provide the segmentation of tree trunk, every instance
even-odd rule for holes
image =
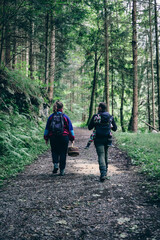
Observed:
[[[72,94],[72,90],[69,95],[70,101],[69,108],[72,113],[73,109],[73,107],[72,109],[73,103]],[[72,82],[71,80],[69,84],[70,86],[70,91],[72,89],[73,85],[72,86]]]
[[[114,114],[114,72],[112,68],[112,82],[111,89],[112,103],[112,117]]]
[[[112,69],[111,70],[112,74],[111,83],[111,98],[112,112],[112,117],[114,114],[114,72],[113,57],[113,48],[111,44],[111,65]],[[113,27],[112,29],[113,24],[111,24],[111,28],[110,31],[112,35]],[[117,25],[118,28],[118,17],[116,13]],[[117,0],[116,0],[116,4],[117,2]]]
[[[9,69],[11,66],[11,49],[10,34],[10,25],[11,24],[7,23],[5,29],[5,64]]]
[[[130,119],[128,126],[128,131],[132,131],[133,121],[133,108],[132,106],[132,111]]]
[[[45,24],[45,81],[46,87],[48,90],[48,36],[49,22],[49,14],[47,13],[45,21],[46,21]]]
[[[1,41],[0,52],[0,65],[2,65],[2,61],[3,61],[2,57],[4,44],[4,22],[3,20],[1,27],[0,25],[1,36],[1,40],[0,43]],[[3,13],[2,18],[3,19],[5,19],[5,0],[3,0],[2,15]]]
[[[21,39],[22,42],[21,43],[24,47],[25,45],[25,47],[21,52],[21,61],[22,59],[21,66],[23,70],[26,65],[26,40],[22,37],[25,35],[25,34],[23,30],[21,31],[22,41]]]
[[[104,4],[105,16],[105,25],[104,23],[105,29],[105,99],[107,106],[107,110],[109,113],[109,44],[108,27],[108,17],[107,6],[108,0],[104,0]]]
[[[17,30],[17,25],[16,27],[17,21],[17,16],[15,16],[14,24],[13,29],[14,34],[13,39],[13,53],[12,66],[13,70],[14,69],[17,62],[17,42],[16,39],[17,41],[16,36],[18,31]],[[15,2],[15,9],[17,6],[17,0],[15,0],[14,4]]]
[[[91,97],[90,105],[89,110],[89,115],[88,119],[87,124],[88,125],[91,119],[93,112],[93,106],[95,93],[97,81],[97,68],[98,62],[97,55],[97,51],[95,51],[95,55],[94,68],[94,72],[93,83]]]
[[[13,47],[13,53],[12,66],[13,70],[14,69],[17,62],[17,43],[16,39],[17,29],[16,31],[17,28],[15,24],[14,26],[14,32]]]
[[[124,75],[122,72],[122,87],[121,100],[120,115],[120,119],[122,132],[125,132],[124,123],[123,111],[124,99],[124,88],[125,90],[124,81]]]
[[[148,82],[147,87],[147,106],[148,118],[148,122],[151,126],[151,117],[150,102],[150,82],[149,78],[148,74],[149,76],[148,71],[148,66],[147,68],[147,84]],[[151,130],[150,126],[149,129],[150,130]]]
[[[75,84],[75,79],[74,72],[71,77],[72,81],[72,86],[74,90]],[[71,95],[72,101],[72,105],[75,101],[75,95],[74,91],[72,91]]]
[[[154,81],[154,72],[153,59],[153,55],[152,40],[152,30],[151,15],[151,0],[149,0],[149,20],[150,30],[149,34],[150,44],[150,50],[151,62],[151,66],[152,82],[152,119],[153,123],[152,124],[155,129],[155,98],[154,96],[155,92]]]
[[[157,13],[157,5],[156,0],[154,1],[155,5],[155,26],[156,42],[156,58],[157,74],[157,83],[158,99],[158,119],[159,131],[160,129],[160,68],[159,53],[159,48],[158,33],[158,28]]]
[[[3,53],[2,55],[3,51],[4,41],[4,26],[1,26],[1,38],[0,43],[1,41],[0,50],[0,64],[1,66],[3,61],[2,57]]]
[[[26,76],[28,76],[29,66],[29,43],[27,34],[25,34],[26,40],[25,41],[26,55]]]
[[[49,82],[48,95],[50,103],[52,103],[53,99],[54,82],[55,72],[55,27],[53,19],[53,17],[52,12],[50,18],[51,23],[50,30],[51,31],[50,34],[50,51],[49,68]]]
[[[29,51],[29,76],[32,80],[33,78],[33,70],[34,72],[33,67],[34,62],[33,55],[33,23],[31,19],[30,24],[30,36]]]
[[[133,28],[133,37],[132,41],[133,59],[133,121],[132,130],[133,132],[137,132],[138,126],[138,84],[137,67],[137,37],[136,16],[136,0],[133,0],[132,20]]]

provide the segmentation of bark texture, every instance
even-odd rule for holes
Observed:
[[[104,4],[105,16],[105,25],[104,23],[105,27],[105,99],[107,106],[107,110],[109,113],[109,44],[108,27],[108,14],[107,7],[108,1],[106,0],[104,0]]]
[[[49,82],[48,95],[50,103],[53,101],[54,82],[55,72],[55,28],[53,16],[51,13],[50,20],[51,25],[50,27],[51,31],[50,38],[50,52],[49,67],[50,65],[49,70]]]
[[[158,98],[158,119],[159,131],[160,129],[160,68],[159,53],[159,47],[158,32],[158,27],[157,12],[157,4],[156,0],[154,1],[155,5],[155,25],[156,41],[156,58],[157,74],[157,86],[158,96],[157,94]]]
[[[151,68],[152,84],[152,124],[154,128],[155,126],[155,98],[154,93],[155,95],[154,79],[154,71],[153,58],[153,54],[152,39],[152,29],[151,14],[151,0],[149,0],[149,19],[150,31],[149,35],[150,43],[150,50],[151,64]]]
[[[133,119],[132,130],[133,132],[137,132],[138,126],[138,83],[137,66],[137,60],[138,56],[137,45],[137,30],[136,23],[137,25],[136,15],[137,17],[136,8],[136,0],[133,0],[132,18],[133,34],[132,44],[133,56]]]

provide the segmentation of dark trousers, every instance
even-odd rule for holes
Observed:
[[[60,170],[66,169],[65,168],[66,164],[67,150],[68,150],[69,138],[68,136],[57,136],[59,137],[52,136],[50,139],[51,150],[52,154],[52,158],[53,164],[58,163],[59,163]]]
[[[96,139],[94,143],[95,143],[95,145],[98,157],[99,167],[101,176],[106,176],[108,168],[108,141],[104,139]]]

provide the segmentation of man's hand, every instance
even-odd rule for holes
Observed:
[[[46,145],[48,145],[48,140],[45,140]]]

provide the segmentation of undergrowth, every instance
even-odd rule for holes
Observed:
[[[152,181],[153,182],[154,180],[155,187],[151,188],[150,186],[150,191],[151,191],[156,194],[159,200],[160,200],[160,184],[159,186],[160,178],[160,134],[158,133],[137,133],[139,134],[131,133],[122,133],[116,132],[118,133],[114,133],[114,135],[119,146],[122,150],[126,151],[128,155],[131,159],[132,164],[141,166],[140,167],[140,171],[147,176],[148,180]]]
[[[43,123],[37,123],[34,119],[30,119],[30,117],[22,114],[17,113],[13,115],[9,115],[4,113],[5,112],[0,112],[0,154],[1,158],[0,165],[0,185],[2,185],[4,180],[9,177],[14,176],[19,172],[23,170],[25,166],[29,164],[41,153],[47,149],[47,147],[44,142],[43,137],[44,127]]]
[[[9,85],[11,87],[17,91],[26,93],[26,94],[31,96],[38,97],[40,94],[40,88],[37,81],[34,81],[28,77],[25,76],[22,71],[17,70],[11,71],[13,70],[6,69],[7,77],[7,82]]]

